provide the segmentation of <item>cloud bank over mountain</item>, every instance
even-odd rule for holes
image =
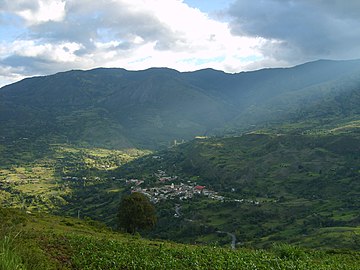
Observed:
[[[145,69],[151,67],[168,67],[183,71],[195,70],[209,67],[230,72],[237,72],[266,67],[287,66],[321,58],[345,59],[360,58],[360,34],[359,3],[355,1],[300,1],[282,0],[252,1],[246,0],[224,1],[222,5],[209,4],[208,9],[204,2],[175,0],[118,0],[110,1],[68,0],[5,0],[0,2],[0,86],[28,76],[41,75],[72,69],[88,69],[98,67],[121,67],[134,70]]]

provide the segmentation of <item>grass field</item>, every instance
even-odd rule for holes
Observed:
[[[0,269],[20,269],[35,270],[68,269],[183,269],[322,269],[357,269],[360,262],[360,252],[334,250],[318,251],[285,244],[277,244],[266,250],[258,250],[242,248],[235,250],[215,246],[187,245],[155,240],[146,240],[137,235],[131,235],[114,232],[94,221],[53,216],[45,214],[27,214],[21,211],[13,209],[0,209],[2,224],[0,234]]]

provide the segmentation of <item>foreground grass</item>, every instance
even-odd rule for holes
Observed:
[[[75,269],[358,269],[357,263],[360,259],[359,254],[352,253],[348,254],[332,254],[325,252],[305,251],[296,247],[285,245],[275,246],[271,251],[242,249],[235,251],[228,249],[214,247],[177,245],[166,243],[159,243],[149,242],[142,240],[129,240],[121,241],[105,239],[98,239],[91,237],[86,237],[70,236],[69,242],[76,252],[72,260]]]
[[[0,209],[0,217],[2,221],[1,231],[2,235],[0,261],[0,269],[25,269],[29,270],[74,269],[201,269],[357,269],[360,262],[360,253],[351,251],[316,251],[283,244],[275,245],[270,250],[261,250],[243,249],[233,250],[219,247],[187,245],[168,242],[147,240],[140,237],[113,232],[92,221],[87,221],[47,215],[27,215],[17,210],[7,209]],[[16,237],[8,238],[16,233]]]
[[[5,236],[0,242],[0,270],[19,270],[26,269],[22,262],[22,258],[17,254],[12,244],[12,242],[9,236]]]

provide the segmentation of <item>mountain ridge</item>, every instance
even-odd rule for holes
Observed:
[[[231,74],[211,69],[207,69],[191,72],[181,72],[166,68],[152,68],[140,71],[130,71],[120,68],[98,68],[86,71],[78,70],[62,72],[47,76],[28,78],[0,89],[0,122],[4,128],[0,133],[2,137],[20,136],[36,138],[41,137],[46,140],[55,137],[63,137],[75,144],[93,145],[114,148],[122,148],[132,146],[154,149],[169,146],[173,140],[189,140],[198,135],[226,133],[229,129],[238,133],[255,126],[260,127],[268,122],[287,121],[293,120],[276,112],[276,108],[282,105],[282,110],[296,113],[293,108],[302,108],[308,103],[325,102],[333,88],[340,95],[349,91],[350,87],[342,87],[342,80],[356,86],[360,75],[360,60],[346,61],[321,60],[289,68],[266,69],[255,71]]]

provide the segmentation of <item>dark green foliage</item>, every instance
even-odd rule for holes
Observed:
[[[119,227],[130,233],[134,233],[140,230],[152,229],[155,225],[157,220],[156,215],[155,207],[151,204],[149,200],[145,195],[140,193],[135,192],[130,195],[124,196],[121,201],[119,207],[118,215]]]

